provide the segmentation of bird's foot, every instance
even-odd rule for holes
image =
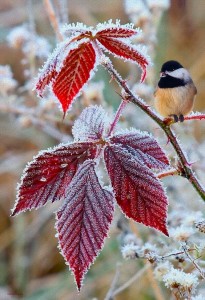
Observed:
[[[179,121],[179,117],[175,114],[171,114],[170,116],[174,118],[174,122],[177,123]]]
[[[178,119],[179,119],[180,122],[183,122],[184,120],[184,116],[181,114],[180,114]]]

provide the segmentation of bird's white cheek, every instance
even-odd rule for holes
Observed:
[[[169,72],[170,71],[166,71],[166,75],[167,74],[171,76],[179,79],[183,79],[186,83],[187,82],[191,81],[191,78],[189,72],[184,68],[179,68],[179,69]]]

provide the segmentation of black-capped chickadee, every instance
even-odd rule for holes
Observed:
[[[175,122],[184,122],[184,116],[188,114],[192,111],[194,103],[195,95],[197,94],[197,90],[188,71],[178,62],[173,60],[171,60],[164,63],[161,68],[160,77],[157,88],[154,94],[155,100],[155,107],[159,114],[165,117],[174,117]]]

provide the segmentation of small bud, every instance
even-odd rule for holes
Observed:
[[[195,226],[200,232],[205,233],[205,220],[201,220],[203,221],[195,222]]]

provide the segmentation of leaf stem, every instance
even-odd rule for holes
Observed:
[[[116,113],[113,121],[110,126],[110,128],[108,132],[108,136],[110,136],[113,131],[114,130],[117,123],[118,122],[123,110],[128,102],[127,101],[123,99],[120,104]]]
[[[158,174],[157,173],[157,178],[160,179],[168,176],[179,175],[179,171],[176,169],[170,169],[170,170],[163,172],[162,172]]]
[[[119,85],[126,93],[126,100],[133,103],[139,107],[157,123],[161,128],[167,136],[169,140],[176,152],[178,156],[183,171],[181,175],[187,178],[192,185],[200,196],[205,202],[205,190],[203,186],[202,186],[192,170],[190,164],[187,160],[186,156],[176,137],[174,133],[170,127],[170,124],[168,124],[161,119],[148,105],[145,104],[143,100],[138,97],[134,95],[128,86],[125,80],[124,81],[114,68],[110,60],[108,58],[102,62],[102,64]]]

